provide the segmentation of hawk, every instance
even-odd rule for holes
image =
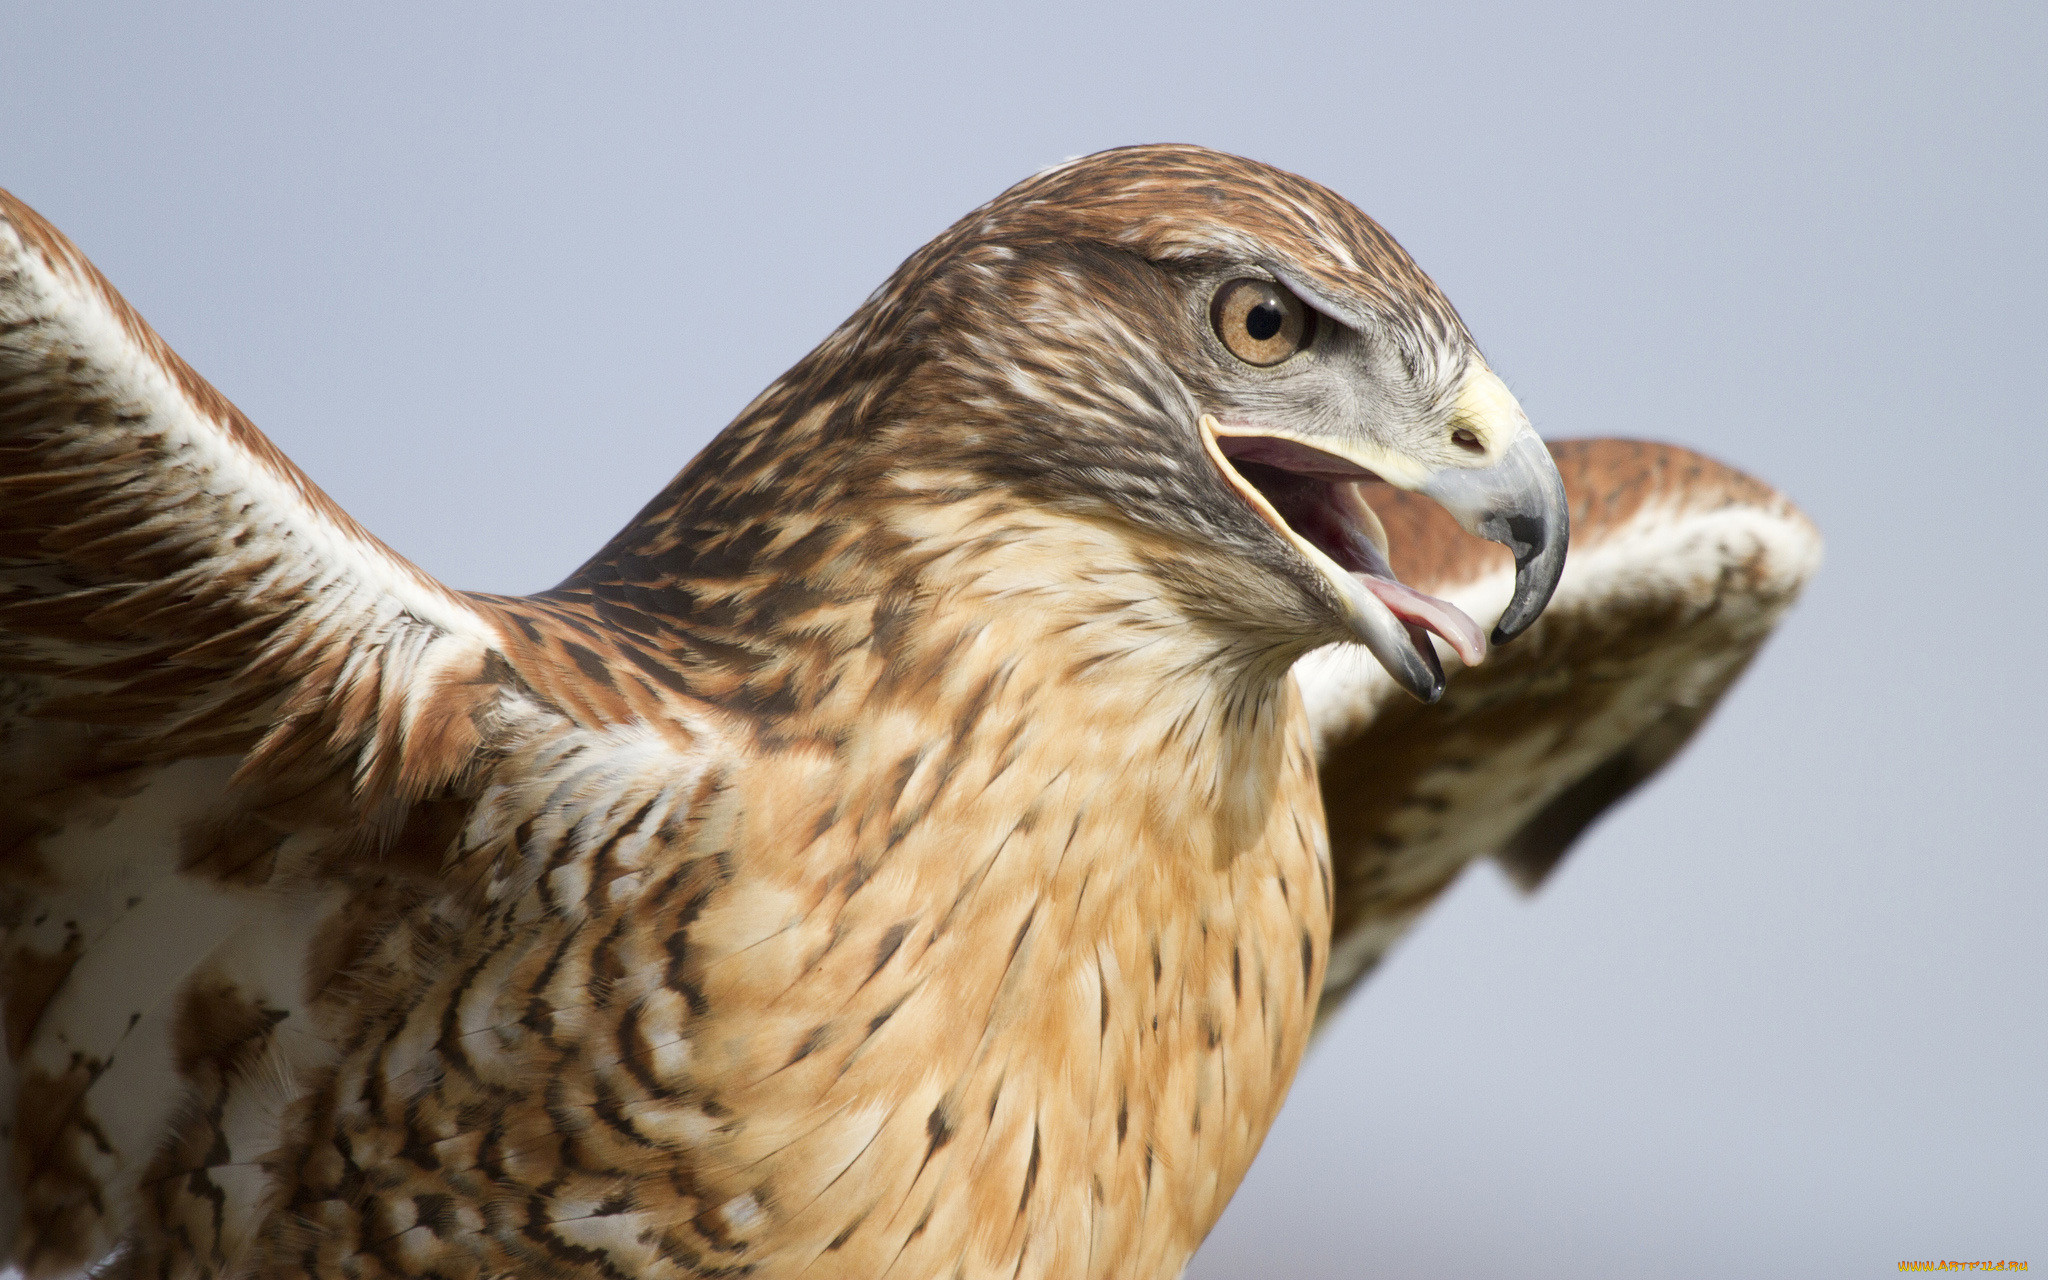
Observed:
[[[1769,489],[1681,450],[1602,442],[1547,451],[1442,294],[1380,227],[1329,190],[1266,166],[1195,147],[1154,145],[1076,159],[1019,183],[921,249],[561,586],[523,599],[450,590],[361,529],[156,335],[68,241],[22,204],[0,194],[0,873],[9,1177],[0,1254],[27,1276],[1175,1276],[1224,1206],[1274,1117],[1315,1023],[1463,865],[1490,853],[1533,883],[1591,818],[1682,744],[1798,591],[1819,545],[1805,518]]]

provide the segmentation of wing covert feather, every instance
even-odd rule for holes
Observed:
[[[336,1058],[362,988],[393,953],[423,952],[489,900],[518,897],[551,872],[561,894],[593,858],[619,876],[637,821],[674,829],[720,755],[719,740],[682,700],[590,669],[634,669],[601,649],[612,633],[557,606],[460,594],[440,585],[362,529],[164,343],[63,236],[20,202],[0,191],[0,944],[6,1054],[0,1062],[0,1140],[11,1146],[11,1175],[0,1184],[0,1259],[33,1279],[94,1266],[143,1214],[222,1260],[257,1218],[282,1110]]]
[[[1552,447],[1571,499],[1572,548],[1558,593],[1533,629],[1474,669],[1450,665],[1445,698],[1429,708],[1403,696],[1377,665],[1350,648],[1319,650],[1296,668],[1316,731],[1335,873],[1336,919],[1322,1016],[1371,970],[1420,913],[1474,858],[1492,856],[1527,890],[1537,887],[1591,822],[1676,755],[1747,665],[1818,565],[1821,543],[1812,523],[1780,493],[1757,481],[1677,446],[1618,440],[1558,441]],[[1467,536],[1435,505],[1380,485],[1367,495],[1388,529],[1394,566],[1404,582],[1453,601],[1481,620],[1498,614],[1512,589],[1512,563],[1503,549]]]
[[[207,1077],[276,1050],[272,1028],[302,1012],[306,940],[338,902],[334,891],[252,892],[367,826],[384,826],[374,845],[405,833],[408,803],[443,789],[473,764],[489,696],[483,679],[494,633],[484,615],[363,531],[164,343],[60,232],[0,191],[0,915],[7,1040],[3,1085],[14,1175],[0,1201],[0,1252],[32,1275],[59,1274],[102,1255],[128,1211],[135,1179],[177,1114],[206,1115]]]
[[[8,673],[13,717],[36,700],[35,718],[116,729],[122,745],[106,765],[242,752],[264,738],[255,763],[326,753],[345,754],[366,782],[397,783],[416,794],[444,779],[462,757],[426,701],[460,666],[477,670],[497,631],[476,607],[417,570],[350,519],[226,400],[175,355],[64,237],[19,201],[0,191],[0,669]]]

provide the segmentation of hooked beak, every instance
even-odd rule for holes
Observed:
[[[1550,454],[1499,377],[1481,365],[1468,378],[1453,415],[1453,425],[1473,432],[1485,445],[1490,464],[1474,469],[1442,467],[1413,487],[1443,506],[1468,532],[1508,547],[1515,556],[1516,576],[1512,598],[1491,634],[1494,644],[1510,641],[1532,624],[1551,598],[1561,577],[1569,541],[1569,505],[1562,479]]]
[[[1469,466],[1430,466],[1398,452],[1361,441],[1310,440],[1220,422],[1204,414],[1201,434],[1213,460],[1243,497],[1324,574],[1339,595],[1351,631],[1407,691],[1425,702],[1434,702],[1444,690],[1444,675],[1429,634],[1439,635],[1468,666],[1483,660],[1488,642],[1477,625],[1458,608],[1399,583],[1388,562],[1386,533],[1355,482],[1375,478],[1434,498],[1469,532],[1510,547],[1517,561],[1513,595],[1491,636],[1499,644],[1525,631],[1547,604],[1561,576],[1568,542],[1568,500],[1553,460],[1505,386],[1490,370],[1478,365],[1465,380],[1449,425],[1475,456]]]

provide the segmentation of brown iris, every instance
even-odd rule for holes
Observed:
[[[1314,314],[1294,295],[1273,281],[1242,277],[1225,283],[1217,290],[1210,307],[1211,324],[1218,337],[1233,355],[1251,365],[1265,367],[1279,364],[1307,346],[1314,334]]]

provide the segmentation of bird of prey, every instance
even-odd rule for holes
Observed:
[[[8,1176],[0,1256],[27,1277],[1173,1277],[1238,1185],[1280,1103],[1316,1021],[1468,860],[1493,854],[1533,883],[1592,816],[1673,753],[1754,651],[1814,564],[1812,527],[1768,488],[1679,450],[1601,442],[1547,451],[1440,291],[1380,227],[1327,189],[1260,164],[1189,146],[1107,151],[1029,177],[922,248],[560,587],[521,599],[450,590],[361,529],[162,341],[67,240],[22,204],[0,195],[0,871]]]

